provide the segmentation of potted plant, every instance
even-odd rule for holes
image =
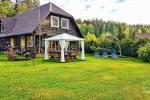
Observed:
[[[6,55],[9,61],[14,61],[16,58],[15,53],[13,49],[14,48],[9,47],[6,53]]]

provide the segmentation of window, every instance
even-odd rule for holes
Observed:
[[[61,28],[64,29],[69,29],[69,19],[61,18]]]
[[[51,27],[54,27],[59,28],[59,17],[53,16],[51,16]]]
[[[21,42],[20,40],[21,44],[21,47],[25,47],[25,38],[26,37],[22,36],[20,38]]]
[[[3,32],[4,30],[4,28],[0,19],[0,32]]]
[[[33,41],[32,36],[28,36],[27,39],[27,46],[29,47],[33,47]]]
[[[14,47],[14,38],[10,38],[10,46],[13,47]]]

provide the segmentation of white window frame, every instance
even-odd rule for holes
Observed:
[[[59,26],[59,17],[55,16],[51,16],[51,27],[59,28],[60,24]],[[58,21],[57,25],[58,23],[57,27],[56,25],[53,25],[53,18],[56,18]]]
[[[4,32],[4,29],[2,21],[0,24],[1,24],[0,27],[0,32]]]
[[[65,18],[61,18],[61,28],[64,29],[68,29],[69,31],[69,19]],[[67,27],[63,27],[63,21],[67,21]]]
[[[33,47],[33,37],[31,36],[27,36],[27,46],[29,47]]]

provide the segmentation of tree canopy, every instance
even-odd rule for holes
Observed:
[[[15,15],[14,4],[9,0],[4,0],[0,2],[0,16],[6,17],[10,17]]]
[[[36,7],[40,5],[39,2],[39,0],[17,0],[14,2],[13,2],[10,0],[1,0],[0,3],[0,17],[10,17],[15,15],[19,13],[21,13],[25,11]]]
[[[89,33],[93,33],[96,37],[103,36],[108,36],[108,35],[116,37],[114,38],[119,38],[117,39],[121,40],[127,37],[132,38],[134,38],[134,35],[137,33],[150,33],[150,25],[139,25],[141,24],[133,25],[129,25],[125,23],[116,22],[112,21],[104,21],[101,19],[84,20],[82,21],[81,19],[77,19],[77,22],[81,32],[85,37],[89,31]]]

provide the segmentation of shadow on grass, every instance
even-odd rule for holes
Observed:
[[[7,59],[0,59],[0,61],[11,62],[16,62],[29,61],[33,59],[25,59],[21,58],[23,59],[16,59],[12,61],[10,61]]]
[[[70,61],[62,62],[58,61],[60,60],[54,60],[48,59],[50,60],[43,60],[43,62],[47,62],[56,63],[67,63],[78,62],[82,62],[87,60],[81,60],[79,59]]]

